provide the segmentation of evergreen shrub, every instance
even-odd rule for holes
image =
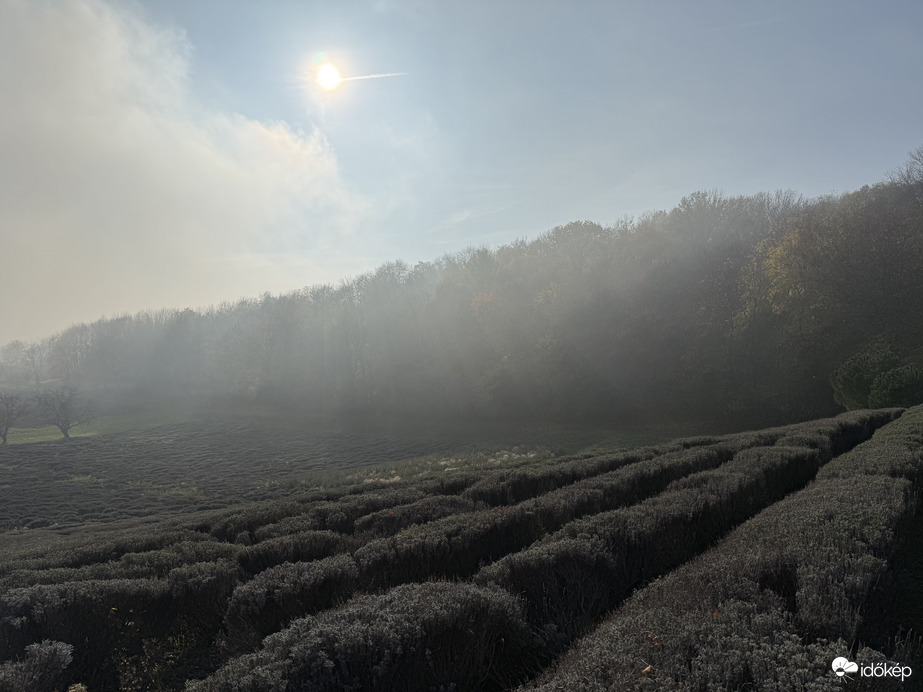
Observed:
[[[25,660],[0,664],[0,692],[21,692],[31,690],[50,690],[55,688],[72,659],[73,646],[55,641],[45,640],[40,643],[32,644],[25,647]]]
[[[357,519],[354,524],[354,532],[367,540],[376,537],[384,537],[393,535],[410,526],[427,523],[457,514],[476,511],[484,508],[482,503],[463,497],[452,495],[435,495],[426,497],[411,503],[373,512]]]
[[[238,554],[238,561],[242,568],[253,575],[274,566],[287,562],[305,562],[321,559],[342,552],[348,552],[355,547],[354,542],[349,537],[330,531],[311,530],[267,539],[247,547]]]
[[[358,570],[352,558],[346,554],[311,562],[285,563],[262,572],[253,579],[237,587],[229,600],[224,617],[225,641],[230,650],[241,651],[252,649],[267,635],[279,630],[292,620],[315,613],[351,596],[357,585]]]
[[[400,586],[382,595],[359,596],[338,609],[294,621],[288,628],[266,638],[260,651],[234,658],[207,679],[187,682],[187,692],[262,692],[266,690],[494,690],[507,689],[536,671],[536,652],[541,650],[524,617],[521,603],[503,590],[458,583],[430,582]]]
[[[876,616],[862,610],[876,584],[881,583],[900,540],[900,531],[915,508],[923,459],[923,407],[918,407],[877,431],[870,439],[823,467],[809,486],[774,503],[734,530],[718,545],[633,594],[593,632],[578,643],[528,688],[541,691],[580,689],[589,692],[617,689],[781,689],[824,690],[838,687],[830,668],[831,661],[839,655],[867,663],[887,660],[879,651],[851,649],[863,619]],[[901,689],[876,679],[874,689]]]

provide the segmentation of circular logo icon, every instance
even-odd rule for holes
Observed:
[[[851,662],[846,657],[837,657],[832,663],[832,668],[838,677],[842,677],[847,673],[857,673],[859,668],[857,663]]]

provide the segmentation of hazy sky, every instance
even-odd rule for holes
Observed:
[[[672,206],[691,191],[716,188],[730,194],[789,188],[814,196],[877,182],[923,142],[923,8],[919,0],[874,3],[836,0],[672,2],[404,1],[342,2],[227,0],[0,0],[0,339],[44,337],[75,322],[147,308],[193,306],[341,280],[393,259],[426,260],[476,244],[494,247],[581,218],[608,224],[626,215]],[[345,77],[404,72],[402,76],[350,81],[327,93],[313,79],[322,58],[337,65]]]

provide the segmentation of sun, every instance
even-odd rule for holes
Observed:
[[[330,91],[336,89],[342,80],[342,78],[337,68],[332,63],[324,63],[318,70],[316,79],[319,85],[324,89]]]

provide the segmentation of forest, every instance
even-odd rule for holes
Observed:
[[[686,195],[674,208],[604,225],[581,220],[495,249],[475,248],[411,266],[399,260],[334,285],[315,285],[284,295],[267,295],[203,309],[149,311],[78,324],[32,344],[16,340],[0,349],[0,384],[10,390],[40,389],[53,382],[111,396],[232,401],[346,419],[559,421],[596,419],[701,418],[733,424],[774,424],[869,406],[908,406],[923,398],[923,351],[919,316],[923,311],[923,155],[922,146],[886,180],[852,192],[808,199],[789,191],[729,197],[712,190]]]

